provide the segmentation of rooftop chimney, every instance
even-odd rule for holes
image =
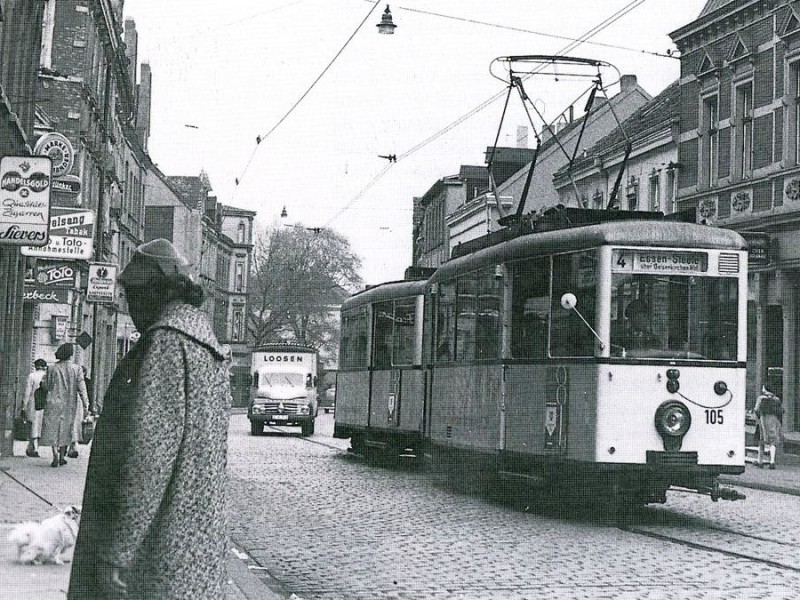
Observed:
[[[633,74],[627,74],[621,76],[620,83],[620,92],[627,92],[633,89],[637,84],[637,76]]]
[[[528,148],[528,130],[527,126],[517,126],[517,148]]]

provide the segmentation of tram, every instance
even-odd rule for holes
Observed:
[[[712,500],[741,498],[737,491],[718,485],[718,475],[744,472],[747,267],[747,243],[736,231],[670,220],[659,213],[598,212],[580,225],[515,227],[461,249],[427,278],[382,284],[356,294],[343,303],[335,437],[350,438],[352,452],[415,456],[445,467],[493,474],[502,479],[538,486],[579,488],[583,494],[601,494],[613,502],[637,503],[664,502],[671,487],[709,495]]]

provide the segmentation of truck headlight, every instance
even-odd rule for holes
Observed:
[[[305,415],[309,415],[311,411],[310,406],[306,405],[302,405],[301,407],[300,405],[300,414]]]

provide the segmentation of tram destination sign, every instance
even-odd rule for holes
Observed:
[[[615,249],[612,254],[612,270],[616,272],[621,271],[644,273],[685,274],[700,273],[708,272],[708,253],[700,252],[640,249]]]

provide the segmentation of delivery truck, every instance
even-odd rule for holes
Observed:
[[[251,435],[259,435],[263,433],[265,425],[290,426],[300,426],[302,435],[308,436],[314,433],[314,425],[318,409],[317,384],[317,350],[311,347],[298,344],[279,343],[259,346],[252,351],[251,373],[252,377],[251,397],[248,408],[248,418],[251,424]]]

